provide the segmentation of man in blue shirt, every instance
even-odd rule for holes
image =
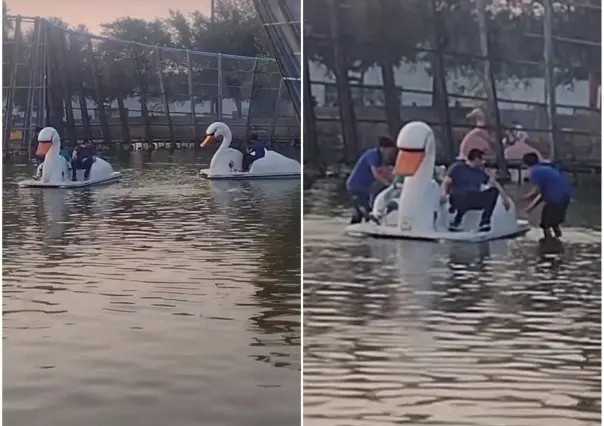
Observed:
[[[264,143],[258,139],[258,134],[251,134],[250,137],[250,141],[249,141],[252,146],[244,155],[242,167],[245,172],[251,167],[252,163],[256,160],[264,157],[266,148]]]
[[[552,230],[556,238],[560,238],[562,234],[560,226],[565,220],[567,209],[570,203],[571,195],[571,186],[565,175],[560,171],[554,167],[552,163],[540,162],[538,156],[533,153],[528,153],[523,156],[523,162],[529,169],[529,180],[536,187],[523,198],[534,200],[527,208],[527,212],[531,211],[542,202],[545,202],[542,212],[540,226],[543,230],[544,238],[552,239]]]
[[[452,165],[443,181],[441,188],[442,192],[441,202],[445,203],[448,198],[451,208],[451,213],[456,212],[455,216],[449,227],[449,231],[454,232],[461,230],[460,226],[465,212],[473,210],[482,210],[481,218],[478,232],[491,232],[491,217],[499,195],[502,196],[506,211],[510,206],[510,200],[501,186],[484,171],[484,152],[478,149],[471,149],[465,160],[456,162]]]
[[[346,182],[347,190],[353,201],[353,205],[355,212],[351,221],[352,224],[360,223],[364,217],[368,221],[370,217],[371,206],[375,197],[381,190],[390,185],[392,178],[392,173],[384,166],[390,159],[394,158],[397,152],[397,148],[395,142],[391,139],[387,137],[380,137],[378,143],[378,147],[372,148],[361,155]]]
[[[76,181],[76,171],[81,169],[85,170],[84,180],[88,180],[91,168],[93,164],[96,160],[96,154],[95,149],[91,140],[86,140],[84,144],[76,147],[73,152],[72,157],[72,181]]]

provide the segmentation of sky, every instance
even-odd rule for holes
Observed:
[[[185,14],[198,10],[209,15],[211,0],[172,0],[168,1],[160,0],[56,0],[49,1],[36,0],[5,0],[11,15],[37,16],[46,17],[51,16],[60,17],[70,25],[85,24],[94,34],[100,34],[101,29],[100,24],[110,22],[118,18],[126,16],[145,19],[164,18],[168,16],[170,9],[179,10]]]

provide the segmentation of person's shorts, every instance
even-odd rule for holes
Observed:
[[[548,203],[546,202],[542,210],[540,228],[549,228],[557,226],[561,224],[565,221],[566,216],[566,212],[569,204],[568,202],[554,203]]]

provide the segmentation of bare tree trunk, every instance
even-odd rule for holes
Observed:
[[[120,96],[118,96],[117,99],[120,120],[123,143],[131,144],[131,141],[129,132],[128,121],[128,115],[125,107],[123,98]],[[119,144],[122,146],[124,144]]]
[[[387,52],[385,52],[383,61],[381,65],[382,71],[383,87],[386,111],[386,115],[388,130],[391,137],[395,137],[400,128],[401,122],[400,118],[401,102],[400,90],[396,86],[394,75],[394,62],[389,56]]]
[[[83,85],[80,81],[80,89],[78,92],[78,96],[80,108],[80,112],[82,117],[82,121],[83,125],[85,138],[89,140],[92,139],[92,133],[90,120],[88,115],[88,111],[87,104]]]

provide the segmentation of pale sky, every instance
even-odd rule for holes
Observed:
[[[126,16],[144,19],[164,18],[168,16],[170,9],[179,10],[185,14],[198,10],[209,15],[211,0],[77,0],[5,0],[11,15],[38,16],[44,17],[53,16],[60,17],[70,25],[85,24],[94,34],[100,34],[101,29],[100,24],[110,22],[118,18]]]

